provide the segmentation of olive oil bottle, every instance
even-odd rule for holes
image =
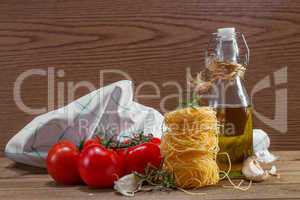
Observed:
[[[229,165],[231,162],[231,173],[237,174],[241,173],[243,161],[248,157],[252,155],[253,148],[252,115],[251,103],[246,91],[243,74],[249,61],[249,50],[244,37],[242,33],[236,32],[234,28],[224,28],[218,29],[217,33],[213,33],[206,52],[206,66],[208,73],[208,79],[211,86],[206,94],[201,96],[201,102],[215,108],[220,127],[219,144],[220,151],[217,160],[218,165],[221,170],[226,171],[229,169]]]

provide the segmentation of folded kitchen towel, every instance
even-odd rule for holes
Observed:
[[[5,153],[8,158],[17,162],[40,167],[45,167],[45,158],[50,147],[55,143],[62,139],[72,140],[78,146],[83,139],[90,138],[96,134],[101,134],[108,139],[115,138],[120,140],[125,136],[129,136],[135,133],[141,132],[159,137],[162,135],[161,127],[163,122],[163,117],[159,112],[152,108],[145,106],[133,101],[133,91],[131,81],[123,80],[112,84],[94,91],[74,101],[66,106],[39,116],[34,119],[15,135],[8,143],[5,149]]]

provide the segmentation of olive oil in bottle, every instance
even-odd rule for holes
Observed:
[[[231,165],[231,172],[240,172],[241,170],[243,161],[248,157],[252,155],[253,144],[252,131],[252,112],[251,107],[228,107],[224,108],[217,108],[217,117],[219,121],[220,125],[219,146],[220,149],[217,161],[219,168],[224,171],[227,171],[229,167],[229,163],[228,156],[221,152],[228,153],[230,159]]]

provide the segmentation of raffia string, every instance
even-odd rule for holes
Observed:
[[[244,74],[246,70],[245,66],[235,63],[220,61],[216,59],[207,59],[206,66],[207,66],[205,69],[198,73],[196,78],[195,79],[190,77],[189,79],[189,83],[195,88],[196,92],[200,95],[205,93],[209,91],[210,87],[211,88],[215,81],[220,80],[225,80],[230,81],[234,79],[237,76],[244,78]]]

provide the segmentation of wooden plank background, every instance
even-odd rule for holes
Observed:
[[[19,109],[13,99],[13,88],[16,78],[23,72],[30,69],[46,69],[53,66],[57,70],[62,69],[66,72],[64,77],[56,77],[55,84],[59,83],[89,81],[99,87],[99,69],[120,69],[130,74],[137,86],[144,81],[155,81],[160,87],[162,97],[175,92],[177,88],[171,87],[163,87],[163,83],[168,80],[179,81],[184,87],[185,83],[185,71],[187,67],[191,67],[193,75],[203,67],[204,50],[208,41],[210,33],[215,31],[219,27],[235,27],[245,34],[251,51],[251,62],[246,74],[247,86],[249,90],[261,79],[279,69],[288,66],[288,83],[279,87],[288,89],[288,134],[282,134],[266,125],[255,117],[254,122],[255,126],[266,130],[271,136],[273,149],[282,150],[293,150],[300,149],[299,101],[300,67],[300,0],[249,0],[245,1],[237,0],[205,0],[109,0],[94,1],[70,0],[65,1],[53,0],[42,1],[36,0],[2,0],[0,4],[0,98],[0,152],[4,150],[5,143],[19,130],[34,117],[25,113]],[[47,105],[47,78],[36,76],[27,80],[22,87],[22,98],[27,105],[34,107],[39,107]],[[274,114],[275,92],[275,85],[270,89],[265,89],[256,94],[253,101],[256,110],[271,118]],[[159,108],[160,99],[141,100],[141,103]],[[123,78],[112,74],[105,79],[106,84]],[[168,104],[168,109],[174,108],[176,104],[176,99],[169,99]],[[75,93],[78,97],[88,92],[82,89]],[[145,87],[144,94],[150,94],[154,91]]]

